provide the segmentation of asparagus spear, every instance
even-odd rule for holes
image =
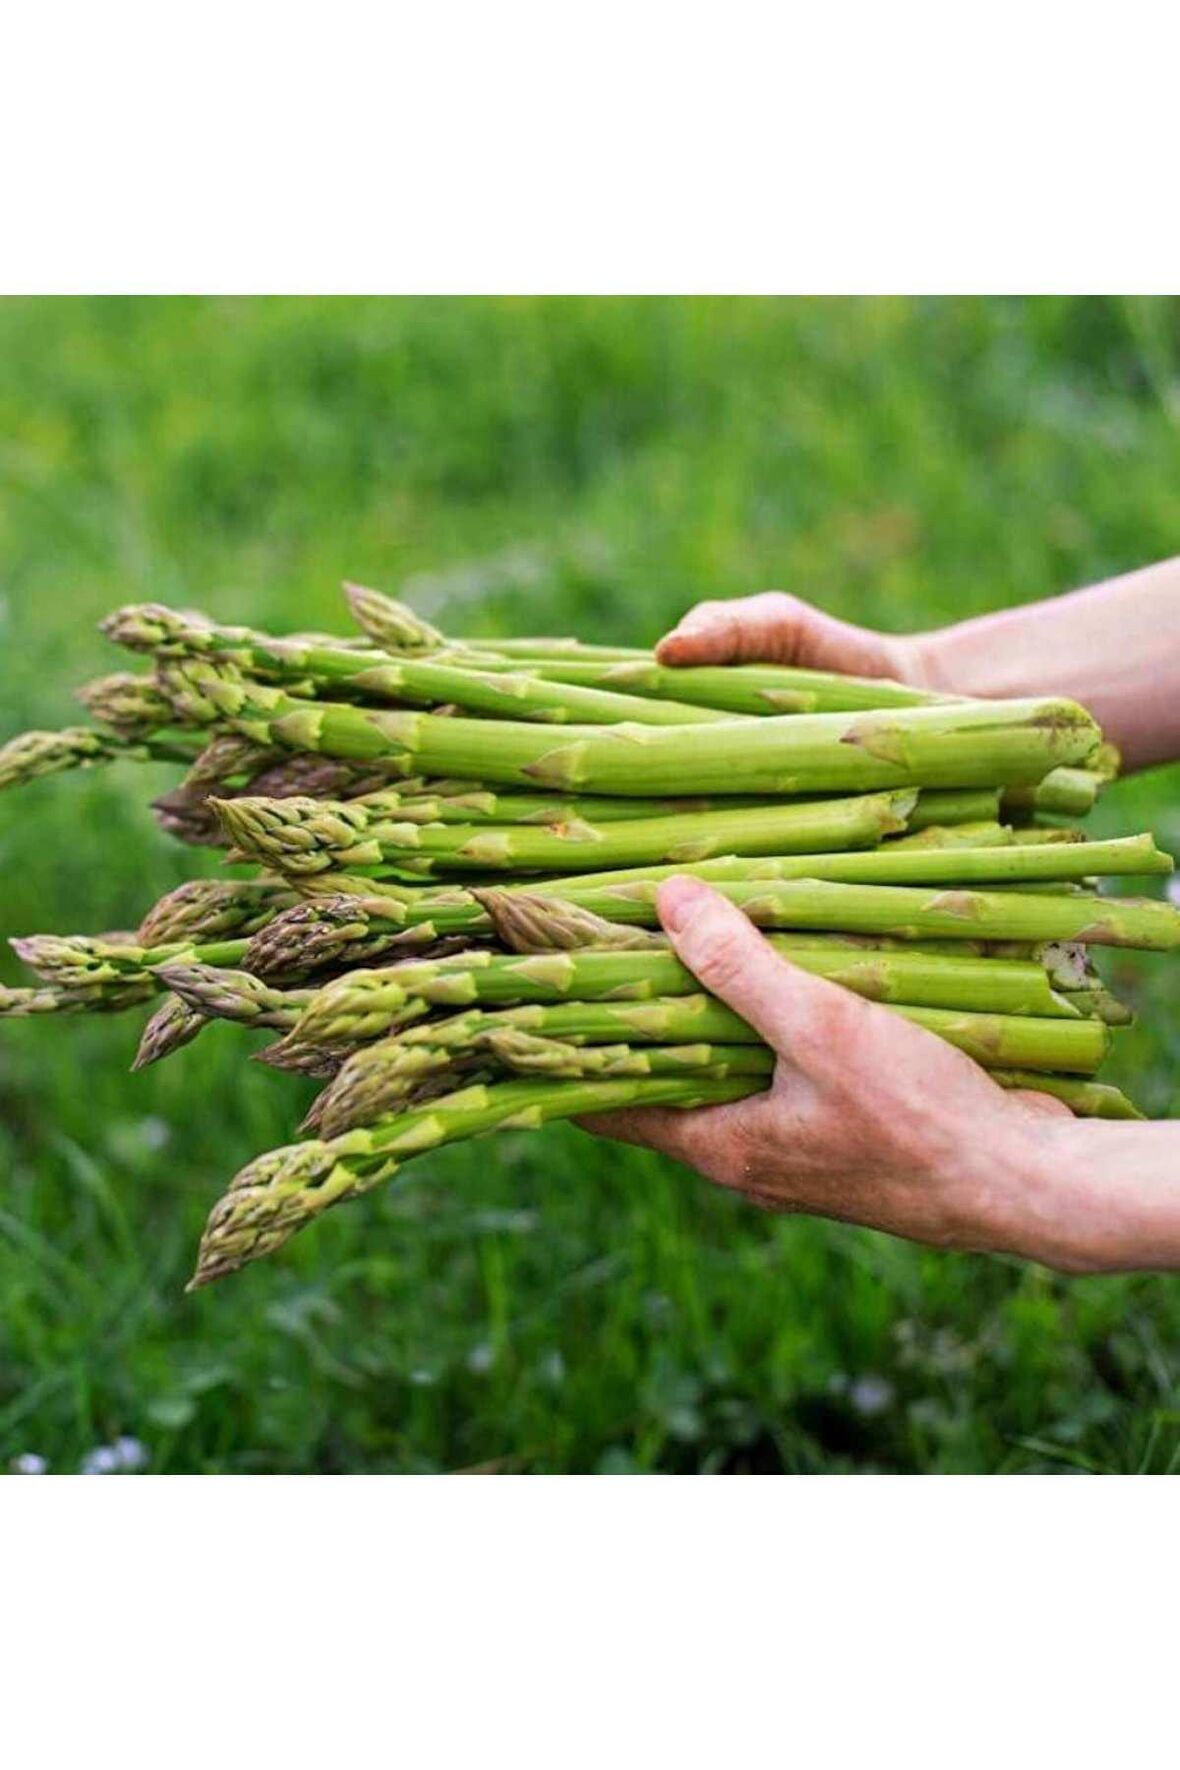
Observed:
[[[239,670],[286,683],[310,683],[317,694],[322,685],[371,702],[434,706],[450,703],[478,713],[550,723],[611,724],[625,719],[666,726],[726,722],[725,712],[672,701],[639,703],[632,696],[551,681],[510,670],[486,671],[414,656],[395,658],[384,654],[295,638],[275,638],[246,627],[218,625],[202,617],[184,615],[158,604],[139,604],[117,610],[102,623],[107,636],[128,648],[168,656],[231,656]]]
[[[1078,1117],[1092,1117],[1119,1120],[1142,1120],[1145,1115],[1115,1086],[1086,1079],[1018,1070],[992,1070],[991,1078],[1007,1089],[1027,1089],[1047,1093],[1064,1102]]]
[[[180,885],[160,899],[145,915],[136,933],[137,945],[147,948],[176,943],[188,944],[250,936],[266,926],[280,910],[291,907],[299,900],[281,883],[262,880],[239,881],[194,880]]]
[[[973,789],[925,790],[920,793],[917,806],[907,821],[910,833],[920,832],[932,825],[947,826],[966,824],[994,824],[1000,820],[1000,788],[977,788]]]
[[[29,731],[19,734],[0,747],[0,789],[24,784],[41,776],[123,760],[191,761],[194,753],[191,742],[184,733],[168,732],[142,740],[126,739],[113,732],[84,727],[70,727],[51,731]]]
[[[517,1010],[492,1014],[472,1013],[448,1023],[425,1025],[353,1053],[319,1094],[302,1127],[331,1138],[400,1110],[422,1090],[450,1076],[454,1087],[490,1056],[502,1066],[555,1075],[673,1073],[677,1070],[720,1068],[716,1055],[723,1051],[731,1073],[738,1073],[743,1050],[768,1073],[773,1067],[772,1054],[760,1045],[720,1045],[703,1042],[668,1045],[585,1045],[526,1030]],[[1137,1118],[1142,1116],[1118,1089],[1083,1078],[1033,1070],[993,1069],[990,1073],[1000,1086],[1045,1091],[1064,1101],[1078,1116]],[[552,1023],[554,1016],[533,1014],[532,1020]],[[441,1042],[425,1043],[437,1030]]]
[[[762,928],[802,928],[889,935],[922,941],[929,937],[1030,941],[1072,941],[1164,951],[1180,947],[1180,912],[1165,902],[1147,899],[1098,897],[1087,893],[1042,896],[1016,890],[988,892],[954,888],[858,885],[812,879],[714,881],[713,885]],[[655,927],[655,885],[645,881],[593,890],[557,880],[546,885],[545,891],[613,921]],[[441,911],[453,929],[463,922],[474,932],[483,924],[453,902]],[[433,915],[424,903],[404,910],[408,921]]]
[[[792,879],[805,878],[867,884],[923,884],[1008,883],[1021,890],[1034,889],[1036,881],[1048,881],[1054,891],[1061,883],[1103,875],[1170,873],[1174,867],[1170,856],[1156,848],[1150,833],[1103,842],[968,849],[899,848],[895,845],[862,852],[773,856],[734,856],[617,870],[548,880],[543,888],[554,897],[634,885],[655,885],[679,872],[715,882],[727,880]]]
[[[323,1123],[366,1122],[385,1111],[390,1094],[439,1064],[404,1057],[405,1052],[421,1048],[468,1057],[489,1033],[513,1029],[569,1043],[740,1044],[759,1043],[756,1033],[729,1008],[707,995],[696,993],[641,1002],[533,1002],[503,1009],[472,1008],[447,1020],[426,1020],[370,1040],[325,1039],[323,1021],[313,1028],[306,1019],[266,1054],[274,1067],[302,1067],[298,1054],[311,1051],[346,1059],[326,1094]],[[890,1010],[951,1042],[986,1068],[1093,1074],[1109,1050],[1111,1033],[1102,1021],[998,1015],[890,1003]],[[340,1035],[351,1029],[342,1016],[330,1030]],[[374,1030],[378,1021],[373,1015],[366,1024]]]
[[[1103,782],[1101,777],[1095,770],[1072,767],[1059,767],[1050,772],[1041,782],[1009,785],[1002,795],[1002,808],[1005,813],[1022,812],[1038,812],[1052,815],[1083,816],[1092,809]]]
[[[197,943],[178,941],[149,947],[137,943],[134,936],[95,938],[80,936],[33,935],[9,942],[22,961],[43,981],[63,990],[84,990],[116,985],[137,984],[144,1000],[161,987],[157,975],[160,966],[173,961],[190,960],[211,965],[231,965],[243,957],[249,943],[245,939]]]
[[[718,666],[671,667],[636,658],[616,662],[564,660],[530,664],[536,673],[554,681],[609,689],[645,698],[673,698],[742,715],[765,715],[913,707],[944,703],[956,698],[918,689],[884,678],[861,678],[793,667],[759,664]]]
[[[294,1233],[328,1207],[390,1178],[404,1161],[431,1148],[503,1128],[534,1129],[551,1120],[642,1104],[689,1107],[733,1101],[761,1087],[760,1077],[715,1080],[670,1076],[569,1082],[523,1080],[465,1089],[372,1127],[329,1142],[306,1142],[268,1153],[241,1170],[211,1214],[199,1250],[197,1268],[188,1289],[196,1289],[279,1247]]]
[[[187,1045],[196,1037],[208,1022],[208,1017],[178,996],[169,993],[146,1023],[132,1067],[136,1071],[148,1067]]]
[[[291,1029],[314,1000],[316,992],[310,989],[279,989],[244,971],[196,963],[172,962],[160,967],[158,973],[161,983],[181,1000],[205,1018],[225,1019],[253,1027]]]
[[[475,1073],[493,1080],[502,1079],[498,1071],[547,1076],[553,1079],[595,1079],[692,1073],[718,1079],[736,1075],[771,1076],[774,1068],[774,1055],[763,1045],[676,1044],[667,1046],[575,1045],[508,1027],[477,1034],[465,1050],[424,1046],[401,1047],[395,1039],[362,1049],[352,1056],[317,1097],[299,1129],[331,1137],[470,1082]]]
[[[446,641],[440,631],[404,604],[376,590],[347,581],[341,586],[350,611],[363,632],[380,646],[392,651],[431,651],[445,647]]]
[[[845,792],[909,786],[958,787],[1038,779],[1059,763],[1084,763],[1100,739],[1087,712],[1067,700],[958,703],[876,712],[727,721],[710,727],[570,726],[559,735],[526,722],[473,720],[301,700],[202,659],[162,662],[162,685],[186,718],[219,722],[258,741],[364,761],[380,757],[408,773],[477,774],[489,781],[565,790],[584,786],[620,795]]]
[[[72,987],[54,984],[38,988],[0,987],[0,1019],[34,1017],[42,1014],[105,1013],[119,1012],[140,1005],[151,997],[152,987],[143,980],[122,980],[99,985],[79,985]]]
[[[700,985],[670,952],[625,953],[588,951],[522,959],[486,953],[460,954],[451,960],[348,973],[317,991],[262,992],[247,974],[195,966],[165,968],[163,975],[168,985],[205,1013],[282,1028],[289,1033],[289,1047],[340,1053],[387,1036],[439,1006],[643,1001],[695,995]],[[858,954],[834,948],[790,949],[785,956],[805,970],[829,978],[870,999],[912,1007],[976,1010],[990,1019],[1004,1014],[1076,1020],[1081,1012],[1068,997],[1052,990],[1042,967],[1018,962],[899,953]],[[264,1002],[266,1019],[258,1019],[258,1003]]]
[[[716,890],[740,906],[759,926],[780,929],[814,929],[830,933],[892,937],[905,942],[938,939],[1009,943],[1076,942],[1164,951],[1180,946],[1180,912],[1167,903],[1149,899],[1104,897],[1050,886],[1046,894],[1003,887],[990,891],[885,885],[856,885],[811,879],[709,879]],[[487,888],[468,890],[455,886],[416,890],[345,874],[303,879],[299,889],[331,903],[330,918],[344,917],[348,898],[357,900],[361,919],[378,914],[392,926],[425,941],[448,935],[483,936],[492,931]],[[587,886],[583,879],[557,879],[511,889],[558,899],[617,924],[656,928],[655,882],[649,877],[610,887]],[[290,957],[285,920],[298,912],[287,911],[265,933],[277,930]]]
[[[158,730],[175,722],[172,707],[152,678],[119,671],[94,680],[75,691],[77,698],[95,720],[128,740],[135,741],[152,736]]]
[[[326,802],[300,798],[273,800],[246,797],[214,802],[215,811],[237,849],[291,874],[323,871],[333,866],[361,870],[394,862],[410,870],[584,872],[588,867],[699,860],[710,854],[785,855],[832,848],[861,848],[903,829],[917,796],[912,790],[839,799],[607,823],[600,828],[583,820],[556,827],[509,825],[494,827],[406,824],[383,816],[384,806],[364,802]]]

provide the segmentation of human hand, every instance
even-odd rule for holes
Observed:
[[[940,1247],[1021,1254],[1070,1271],[1091,1266],[1057,1161],[1048,1158],[1053,1133],[1069,1109],[1043,1094],[1004,1091],[964,1053],[886,1009],[794,967],[774,951],[744,915],[701,881],[681,875],[664,883],[657,898],[661,920],[679,957],[709,990],[749,1022],[778,1056],[773,1082],[766,1092],[734,1104],[694,1110],[638,1109],[586,1119],[584,1128],[665,1152],[764,1208],[837,1218]]]
[[[676,666],[709,665],[758,661],[778,663],[864,676],[884,676],[924,686],[925,670],[918,638],[884,635],[839,620],[792,595],[774,591],[742,598],[698,603],[658,645],[655,652],[659,663]]]

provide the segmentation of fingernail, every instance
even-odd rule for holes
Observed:
[[[661,921],[669,933],[679,933],[687,924],[700,906],[703,898],[709,895],[707,887],[700,881],[688,875],[676,875],[660,884],[657,894],[657,906]]]

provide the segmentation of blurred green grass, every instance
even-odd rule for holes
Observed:
[[[4,732],[71,719],[70,685],[112,664],[93,624],[115,602],[153,596],[276,628],[338,624],[343,574],[407,592],[456,632],[575,630],[587,638],[647,642],[695,598],[784,585],[853,618],[900,631],[1039,596],[1174,552],[1180,501],[1180,314],[1158,301],[289,300],[12,301],[0,304],[0,686]],[[222,1180],[255,1151],[288,1138],[308,1090],[248,1063],[248,1038],[221,1027],[156,1071],[129,1077],[139,1017],[9,1026],[0,1040],[0,1467],[24,1451],[71,1471],[93,1446],[130,1433],[164,1471],[559,1470],[1171,1470],[1180,1464],[1176,1355],[1180,1292],[1170,1278],[1063,1280],[1007,1262],[931,1254],[835,1225],[763,1218],[659,1161],[561,1129],[447,1152],[417,1163],[396,1186],[328,1219],[277,1260],[196,1298],[181,1294],[201,1222]],[[170,775],[128,768],[41,783],[0,803],[1,933],[123,927],[195,864],[156,833],[143,803]],[[1144,1010],[1113,1071],[1157,1115],[1180,1099],[1175,972],[1127,958],[1117,977]],[[1099,813],[1103,828],[1153,825],[1180,846],[1175,770],[1119,786]]]

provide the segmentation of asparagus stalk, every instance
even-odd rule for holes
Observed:
[[[652,660],[652,653],[642,648],[622,647],[585,642],[570,636],[523,636],[486,639],[462,639],[449,644],[476,648],[506,658],[530,663],[583,662],[594,664]]]
[[[652,798],[545,794],[511,789],[498,791],[475,785],[465,792],[447,794],[410,794],[403,790],[384,790],[363,795],[365,808],[397,822],[496,825],[562,826],[582,822],[594,824],[650,818],[765,808],[769,801],[763,796]],[[307,789],[304,796],[318,799],[356,797]]]
[[[172,707],[152,678],[119,671],[94,680],[76,690],[76,697],[96,721],[132,742],[153,736],[157,730],[175,722]]]
[[[392,651],[427,652],[445,647],[446,641],[440,631],[404,604],[376,590],[346,581],[342,587],[349,610],[364,633],[379,646]]]
[[[316,992],[310,989],[279,989],[244,971],[196,963],[173,962],[161,966],[158,973],[161,983],[205,1019],[225,1019],[252,1027],[290,1030],[314,999]]]
[[[247,974],[195,966],[164,968],[163,977],[170,987],[204,1013],[282,1028],[290,1033],[290,1046],[339,1053],[384,1038],[437,1007],[644,1001],[696,994],[699,982],[669,951],[627,952],[588,950],[522,958],[482,952],[457,954],[451,959],[347,973],[317,991],[262,992]],[[784,955],[807,972],[832,979],[864,997],[892,1004],[1073,1020],[1081,1013],[1070,997],[1053,990],[1041,965],[1020,962],[906,953],[859,953],[832,947],[809,949],[790,947]],[[267,1019],[258,1020],[258,1003],[264,1003]]]
[[[390,1178],[409,1157],[444,1144],[503,1128],[532,1129],[556,1119],[638,1105],[690,1107],[733,1101],[761,1087],[760,1078],[705,1079],[678,1076],[566,1082],[523,1080],[465,1089],[372,1127],[329,1142],[304,1142],[262,1156],[239,1172],[211,1214],[199,1250],[197,1268],[188,1288],[196,1289],[272,1251],[328,1207]]]
[[[947,826],[966,824],[993,824],[1000,821],[1000,788],[977,788],[973,789],[927,790],[920,793],[918,803],[907,822],[910,833],[917,833],[932,825]]]
[[[812,879],[788,880],[713,880],[715,887],[760,926],[890,935],[905,939],[941,938],[1032,942],[1066,941],[1167,951],[1180,946],[1180,912],[1165,902],[1146,899],[1098,897],[1087,893],[1043,896],[1018,890],[989,892],[954,888],[858,885]],[[594,890],[557,880],[546,885],[546,892],[613,921],[655,927],[655,884],[642,881]],[[455,928],[462,919],[472,931],[483,925],[453,902],[441,911]],[[406,909],[407,921],[432,915],[428,904]]]
[[[991,821],[952,825],[926,824],[919,830],[892,839],[889,844],[891,849],[901,848],[941,849],[951,847],[975,848],[1011,845],[1014,839],[1012,827]]]
[[[301,700],[202,659],[162,663],[164,689],[187,718],[221,723],[260,742],[363,761],[380,758],[408,773],[477,774],[488,781],[566,791],[583,787],[620,795],[853,792],[906,786],[961,787],[1040,779],[1054,765],[1085,762],[1100,740],[1087,712],[1066,699],[937,705],[877,712],[728,721],[706,727],[570,726],[557,735],[527,722],[482,721]]]
[[[643,1046],[634,1044],[586,1045],[525,1029],[518,1010],[495,1014],[471,1013],[448,1023],[433,1023],[353,1052],[318,1096],[303,1128],[331,1138],[400,1110],[422,1091],[451,1076],[453,1087],[489,1056],[504,1067],[555,1075],[673,1073],[690,1069],[720,1069],[717,1054],[723,1051],[730,1073],[740,1073],[743,1050],[756,1066],[746,1073],[769,1073],[773,1068],[772,1054],[762,1045],[711,1044],[706,1042]],[[1118,1089],[1083,1078],[1034,1070],[994,1069],[989,1073],[1002,1087],[1040,1090],[1064,1101],[1079,1116],[1133,1119],[1142,1116]],[[554,1015],[532,1013],[532,1021],[554,1023]],[[440,1042],[426,1042],[437,1030]]]
[[[400,1048],[396,1039],[358,1051],[318,1095],[300,1129],[321,1136],[334,1136],[470,1082],[475,1074],[497,1081],[502,1071],[561,1079],[598,1079],[691,1073],[717,1079],[738,1075],[769,1077],[774,1070],[774,1055],[763,1045],[676,1044],[668,1046],[576,1045],[505,1027],[476,1036],[465,1050],[419,1046]]]
[[[1123,1120],[1142,1120],[1145,1116],[1117,1087],[1087,1079],[1017,1070],[992,1070],[992,1078],[1005,1088],[1033,1090],[1049,1094],[1065,1103],[1076,1116]]]
[[[563,660],[529,665],[551,680],[610,689],[643,698],[673,698],[742,715],[765,715],[910,707],[943,703],[956,699],[883,678],[860,678],[801,668],[760,664],[693,667],[667,667],[646,659],[627,659],[616,662]]]
[[[169,994],[146,1022],[132,1067],[136,1071],[149,1067],[192,1042],[208,1022],[208,1017],[178,996]]]
[[[262,880],[237,881],[195,880],[184,883],[161,898],[147,913],[137,929],[136,944],[145,948],[178,943],[191,944],[250,936],[265,927],[279,911],[293,906],[299,900],[281,883]]]
[[[328,1098],[347,1097],[354,1124],[384,1111],[385,1065],[391,1062],[400,1075],[401,1052],[420,1047],[468,1054],[489,1033],[511,1029],[571,1043],[741,1044],[760,1043],[753,1029],[724,1004],[700,992],[639,1002],[598,1001],[532,1002],[506,1008],[472,1008],[447,1020],[423,1020],[400,1029],[387,1023],[380,1033],[378,1015],[339,1016],[330,1024],[313,1003],[295,1029],[266,1054],[276,1068],[305,1051],[346,1060]],[[986,1068],[1093,1074],[1107,1053],[1112,1035],[1101,1020],[1014,1016],[889,1003],[892,1011],[947,1040]],[[357,1047],[367,1044],[373,1056],[364,1063]]]
[[[231,965],[243,957],[249,943],[244,939],[196,943],[178,941],[149,947],[137,943],[134,936],[97,938],[78,936],[34,935],[9,942],[22,961],[43,981],[63,990],[84,990],[131,984],[141,987],[143,1000],[159,989],[158,969],[167,963],[186,960],[212,965]]]
[[[297,638],[275,638],[246,627],[218,625],[202,617],[180,614],[160,604],[141,604],[117,610],[102,623],[106,635],[127,648],[168,656],[231,656],[239,670],[286,683],[310,683],[316,691],[323,685],[370,702],[430,706],[455,705],[481,714],[547,723],[612,724],[626,719],[664,726],[726,722],[725,712],[673,701],[639,703],[634,697],[590,687],[565,684],[506,670],[489,672],[416,656],[400,658]]]
[[[70,987],[54,984],[37,988],[0,986],[0,1019],[33,1017],[45,1014],[106,1013],[120,1012],[139,1005],[149,999],[153,989],[141,980],[125,980],[117,983]]]
[[[364,802],[326,802],[301,798],[274,800],[246,797],[214,802],[215,812],[238,850],[290,874],[323,871],[336,865],[356,871],[393,862],[407,870],[552,872],[585,872],[588,867],[632,865],[659,861],[694,862],[712,854],[781,855],[868,846],[904,828],[917,796],[912,790],[829,800],[607,823],[600,828],[582,819],[560,826],[507,825],[494,827],[407,824],[384,817],[384,805]]]
[[[1002,808],[1005,813],[1034,812],[1052,815],[1084,816],[1092,809],[1104,781],[1095,770],[1072,767],[1059,767],[1050,772],[1041,782],[1009,785],[1002,795]]]
[[[624,869],[546,881],[544,889],[555,896],[641,884],[653,886],[679,872],[711,881],[809,878],[854,883],[959,885],[979,881],[1031,889],[1036,881],[1047,881],[1055,891],[1062,882],[1104,875],[1164,874],[1173,871],[1172,857],[1156,848],[1150,833],[1103,842],[968,849],[899,848],[896,844],[861,852],[775,856],[724,856],[714,859]]]
[[[22,785],[42,776],[78,768],[87,768],[120,760],[152,761],[191,761],[194,753],[189,739],[183,733],[167,732],[142,740],[125,739],[116,733],[80,726],[48,731],[33,730],[19,734],[0,747],[0,789]]]

